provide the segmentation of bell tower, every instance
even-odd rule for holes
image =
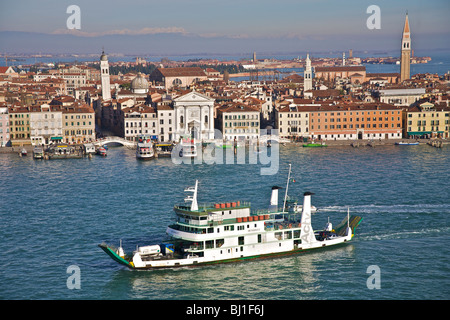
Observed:
[[[401,59],[400,63],[401,65],[401,69],[400,73],[401,81],[402,82],[405,80],[410,78],[410,68],[411,46],[411,41],[409,24],[408,17],[408,13],[406,13],[406,15],[404,27],[402,36]]]
[[[110,82],[109,65],[107,57],[103,49],[100,59],[101,84],[102,90],[102,96],[103,100],[110,100],[111,98],[111,87]]]
[[[304,92],[305,92],[312,89],[312,78],[311,61],[309,57],[309,55],[308,53],[305,61],[304,78]]]

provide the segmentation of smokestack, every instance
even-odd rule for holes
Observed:
[[[311,225],[311,195],[313,195],[313,193],[309,192],[305,192],[304,195],[303,208],[301,222],[301,232],[300,237],[302,241],[302,244],[310,244],[316,241],[315,237],[314,232]]]
[[[276,209],[278,206],[278,189],[281,189],[281,187],[277,186],[273,186],[272,188],[272,192],[271,196],[269,209]]]
[[[302,213],[303,211],[303,214],[311,215],[311,195],[315,194],[310,192],[305,192],[304,195],[303,208]]]

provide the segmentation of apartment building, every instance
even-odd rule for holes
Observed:
[[[158,140],[158,121],[156,112],[154,108],[149,106],[141,105],[137,105],[135,106],[127,107],[122,109],[123,113],[124,129],[123,135],[125,139],[132,141],[136,141],[140,135],[150,135],[153,140]]]
[[[95,132],[95,114],[94,109],[90,106],[86,104],[82,104],[74,103],[73,105],[64,107],[61,108],[62,112],[62,128],[64,141],[67,143],[78,144],[89,142],[95,140],[96,137]]]
[[[258,138],[260,135],[260,111],[240,103],[231,103],[221,107],[217,111],[219,128],[222,132],[224,140],[249,140]]]
[[[62,124],[62,112],[60,106],[51,106],[47,104],[43,104],[38,106],[31,106],[29,116],[30,114],[30,137],[32,145],[47,145],[54,142],[62,141],[63,137]]]
[[[20,146],[31,145],[30,117],[29,108],[24,106],[13,106],[8,108],[9,117],[10,137],[12,146]]]

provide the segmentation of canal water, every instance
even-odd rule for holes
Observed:
[[[280,146],[278,171],[273,175],[260,175],[263,164],[174,164],[170,158],[144,162],[136,160],[134,151],[123,147],[110,148],[106,158],[43,161],[11,154],[0,154],[0,238],[2,257],[0,265],[0,299],[154,299],[215,300],[234,299],[291,300],[314,299],[450,299],[450,255],[449,242],[450,190],[450,146],[440,149],[425,145],[413,146],[384,145],[373,148],[330,147],[326,148],[303,148],[299,145]],[[156,243],[164,238],[166,226],[174,221],[173,205],[183,201],[185,188],[199,180],[199,201],[211,202],[233,200],[251,201],[253,208],[267,209],[272,185],[285,186],[290,162],[294,181],[289,186],[289,194],[301,198],[304,191],[313,192],[312,203],[320,210],[313,217],[313,228],[324,228],[328,218],[337,225],[349,212],[363,217],[353,241],[343,246],[287,257],[202,267],[151,271],[131,271],[111,260],[97,245],[103,242],[118,245],[121,239],[126,251],[130,252],[140,245]],[[76,268],[80,286],[74,288],[68,281]],[[280,193],[280,202],[285,192],[283,188]]]

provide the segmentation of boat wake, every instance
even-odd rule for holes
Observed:
[[[367,233],[363,232],[358,235],[358,239],[363,241],[386,240],[408,239],[415,238],[421,238],[425,236],[428,237],[436,237],[440,235],[447,235],[450,230],[450,227],[443,227],[441,228],[426,228],[419,230],[408,230],[395,232],[377,233],[379,234]]]
[[[450,204],[405,204],[385,205],[367,204],[369,205],[343,206],[333,206],[319,207],[319,212],[329,212],[346,213],[349,207],[350,211],[351,212],[362,214],[399,213],[416,213],[420,214],[439,213],[446,213],[450,214]]]

